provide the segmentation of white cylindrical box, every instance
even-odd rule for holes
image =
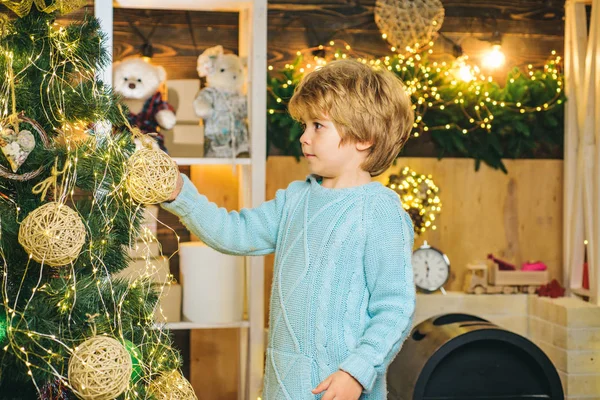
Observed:
[[[240,256],[234,256],[223,254],[199,242],[180,243],[180,278],[183,289],[183,298],[182,311],[184,320],[200,323],[215,324],[223,324],[241,321],[243,312],[243,291],[244,258]]]

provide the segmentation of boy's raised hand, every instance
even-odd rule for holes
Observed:
[[[178,195],[181,191],[183,186],[183,180],[181,176],[181,173],[179,173],[178,176],[178,178],[175,189],[174,190],[170,197],[165,201],[169,202],[175,200]]]
[[[315,388],[312,392],[314,394],[318,394],[325,391],[325,393],[321,400],[358,400],[362,392],[362,387],[360,383],[348,373],[340,370],[332,374]]]

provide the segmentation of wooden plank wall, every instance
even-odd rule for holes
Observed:
[[[436,55],[452,55],[452,42],[461,45],[465,53],[476,60],[490,45],[488,41],[495,30],[503,34],[502,43],[508,66],[532,64],[541,65],[553,49],[562,54],[564,26],[562,19],[564,12],[564,1],[551,0],[541,3],[534,0],[508,0],[492,2],[484,0],[444,0],[445,18],[441,31],[450,41],[441,37],[436,41]],[[269,2],[268,31],[268,63],[279,66],[294,59],[296,51],[326,43],[333,39],[339,39],[347,42],[357,51],[376,56],[388,55],[390,46],[382,37],[374,21],[374,10],[375,0],[275,0]],[[155,51],[154,62],[162,65],[167,69],[170,79],[192,79],[196,77],[196,56],[208,46],[222,44],[227,51],[236,52],[238,33],[236,13],[219,13],[117,9],[114,13],[115,34],[114,41],[114,59],[136,54],[143,43],[142,37],[135,31],[134,26],[147,36],[155,29],[150,39]]]

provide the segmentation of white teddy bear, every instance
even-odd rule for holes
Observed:
[[[166,70],[161,66],[154,66],[140,57],[130,57],[113,64],[113,86],[115,91],[121,95],[130,112],[128,119],[131,126],[137,126],[141,131],[154,137],[161,149],[166,151],[164,144],[164,136],[160,133],[160,129],[172,129],[176,123],[175,109],[162,99],[162,95],[158,90],[160,86],[166,79]]]
[[[205,157],[236,157],[244,153],[250,153],[247,123],[247,103],[246,96],[242,93],[244,81],[244,72],[243,65],[239,57],[233,54],[224,54],[222,45],[206,49],[198,58],[197,65],[197,71],[200,77],[206,77],[208,86],[200,90],[193,104],[196,115],[204,120],[205,150]]]

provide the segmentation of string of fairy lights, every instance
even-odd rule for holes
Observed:
[[[385,68],[396,73],[403,81],[407,93],[412,96],[415,119],[412,136],[417,137],[428,131],[456,129],[465,134],[481,129],[490,132],[494,121],[494,109],[501,108],[511,109],[520,113],[545,112],[563,103],[563,77],[560,72],[561,58],[553,49],[550,58],[540,71],[530,64],[524,72],[510,78],[508,82],[513,83],[522,76],[531,81],[550,79],[556,84],[555,95],[550,99],[533,105],[510,101],[496,97],[495,83],[491,75],[485,75],[477,65],[469,64],[468,56],[460,56],[452,62],[429,62],[427,56],[433,54],[434,41],[430,41],[423,47],[417,43],[413,48],[407,47],[407,54],[399,53],[395,47],[391,47],[392,55],[376,58],[353,50],[349,44],[341,40],[332,40],[328,44],[296,51],[297,58],[294,62],[285,64],[283,71],[276,71],[273,65],[268,66],[269,73],[273,75],[278,72],[286,77],[282,79],[271,79],[268,91],[282,107],[268,109],[268,114],[286,113],[288,98],[282,97],[279,93],[290,93],[284,89],[294,88],[305,74],[321,67],[333,60],[350,58],[377,68]],[[429,111],[438,110],[442,111],[453,106],[467,117],[467,125],[461,125],[451,122],[436,126],[428,126],[425,122],[424,115]],[[312,55],[316,51],[331,55],[327,57]]]
[[[74,322],[70,317],[78,295],[73,265],[67,276],[63,276],[68,283],[64,290],[54,290],[45,283],[36,285],[30,294],[19,291],[14,298],[9,298],[7,292],[3,290],[3,302],[10,318],[6,321],[8,344],[4,346],[4,351],[11,351],[26,365],[34,383],[39,389],[31,370],[40,369],[51,373],[63,382],[65,386],[70,387],[68,378],[56,370],[57,358],[64,357],[42,343],[40,339],[50,340],[65,349],[67,354],[73,354],[77,349],[78,341],[70,337],[68,325]],[[111,278],[102,258],[92,255],[104,252],[107,241],[103,239],[98,242],[89,241],[89,248],[81,253],[90,254],[89,261],[92,267],[93,277],[103,308],[103,314],[95,318],[105,318],[114,331],[101,333],[105,336],[109,333],[125,342],[133,339],[125,336],[121,321],[123,316],[131,313],[128,303],[132,300],[128,299],[129,289],[116,298],[113,290],[111,299],[105,299],[101,286],[111,285]],[[26,314],[34,295],[45,291],[51,298],[63,297],[56,303],[58,312],[64,315],[68,314],[68,324],[60,331],[53,335],[28,329]],[[146,328],[143,332],[144,339],[137,347],[153,346],[148,352],[151,357],[137,363],[147,376],[163,369],[165,352],[170,353],[172,358],[177,358],[176,351],[163,344],[167,338],[167,333],[160,327],[153,326],[154,314],[150,312],[146,315],[136,315],[133,319],[146,321]],[[158,270],[150,257],[150,243],[157,240],[150,231],[145,230],[136,245],[141,247],[144,253],[145,269],[130,282],[130,289],[141,288],[148,297],[156,288],[153,282]],[[121,185],[117,185],[110,193],[94,192],[93,208],[89,211],[102,215],[105,222],[104,229],[108,237],[115,215],[107,215],[108,202],[133,203]],[[82,157],[99,157],[108,159],[112,156],[121,156],[121,145],[113,142],[106,153],[98,155],[87,153]],[[129,219],[133,221],[138,209],[130,207],[116,209],[115,213],[129,212]],[[3,276],[3,287],[8,285],[7,262],[0,247],[0,253],[5,269]],[[16,307],[22,295],[29,296],[25,305],[21,311],[17,311]],[[72,160],[74,166],[69,172],[68,180],[74,181],[77,160],[76,156]],[[107,170],[101,175],[97,175],[98,180],[95,187],[103,188],[103,180],[107,178]],[[125,394],[125,398],[131,399],[139,398],[133,386]],[[24,347],[22,341],[17,339],[26,335],[30,347]],[[160,295],[171,283],[171,276],[166,286],[160,286]],[[38,275],[42,276],[46,267],[42,264]],[[70,187],[69,196],[73,200],[74,188]],[[25,269],[25,273],[34,266],[28,263]],[[136,232],[133,222],[130,226],[130,232]],[[106,304],[115,304],[116,308],[109,308]],[[141,302],[145,302],[147,298],[137,298]]]
[[[135,315],[126,319],[145,321],[136,327],[123,327],[123,317],[131,314],[130,301],[146,302],[149,296],[156,291],[157,285],[153,283],[156,267],[150,255],[150,245],[158,239],[146,229],[140,237],[134,237],[137,231],[134,222],[141,206],[135,204],[125,189],[125,172],[127,158],[123,150],[126,145],[125,139],[116,137],[100,122],[83,143],[69,139],[69,133],[86,131],[92,121],[69,121],[65,109],[65,93],[69,90],[86,98],[109,98],[107,92],[96,85],[94,66],[77,55],[78,37],[68,40],[65,29],[56,23],[48,28],[48,37],[33,33],[29,37],[32,42],[47,41],[51,47],[19,58],[20,70],[12,70],[16,62],[14,52],[0,43],[0,53],[4,60],[6,75],[0,85],[0,117],[3,121],[11,115],[14,91],[11,87],[27,70],[36,69],[43,75],[40,90],[42,101],[40,105],[48,121],[56,121],[55,130],[66,135],[65,175],[59,201],[72,203],[75,210],[85,215],[83,210],[78,210],[75,184],[80,163],[86,159],[105,160],[104,168],[94,172],[95,185],[92,194],[91,209],[84,212],[99,216],[105,225],[101,228],[103,239],[89,241],[79,257],[85,257],[92,272],[92,284],[96,286],[103,312],[90,318],[97,321],[103,318],[112,329],[100,335],[111,335],[125,343],[134,339],[125,336],[125,332],[142,327],[144,340],[135,346],[149,356],[143,360],[137,359],[138,367],[148,377],[164,370],[166,365],[178,365],[178,355],[168,345],[168,335],[162,326],[153,325],[154,313],[152,309],[143,315]],[[0,318],[0,338],[4,339],[3,350],[16,356],[25,366],[36,388],[41,389],[33,371],[38,370],[51,374],[65,386],[72,389],[63,367],[57,368],[76,352],[81,339],[72,335],[70,325],[74,323],[72,313],[76,303],[79,286],[73,264],[54,271],[64,280],[66,286],[58,288],[43,281],[42,277],[47,274],[48,265],[33,263],[30,255],[14,297],[8,293],[10,266],[5,256],[5,252],[0,243],[0,256],[3,266],[2,280],[3,284],[2,299],[6,313],[5,318]],[[125,213],[130,223],[131,244],[142,248],[146,269],[131,281],[127,290],[118,294],[112,288],[112,278],[102,258],[105,253],[115,218],[118,213]],[[58,313],[65,316],[67,321],[58,332],[50,333],[29,329],[26,314],[31,311],[32,300],[41,293],[57,300],[56,307]],[[122,166],[120,183],[115,184],[108,163],[115,160]],[[33,272],[40,277],[30,292],[24,290],[24,276]],[[51,53],[51,67],[46,71],[37,63],[43,52]],[[124,395],[126,399],[138,399],[135,382],[131,381]],[[68,76],[57,73],[67,62],[75,66],[74,73]],[[20,208],[15,199],[5,198],[14,207],[16,220],[21,221]],[[131,298],[130,293],[132,289],[141,290],[145,297]],[[159,295],[168,289],[172,276],[166,286],[159,285]],[[93,122],[105,120],[105,115],[96,114]],[[93,82],[91,88],[78,84],[83,81]],[[82,218],[88,232],[91,228],[86,219]]]
[[[408,167],[403,167],[399,174],[393,174],[389,176],[386,186],[395,191],[401,199],[401,203],[412,219],[415,233],[417,235],[423,234],[428,229],[434,230],[438,229],[435,223],[437,217],[441,212],[442,204],[438,194],[439,189],[434,182],[432,175],[419,174]]]

